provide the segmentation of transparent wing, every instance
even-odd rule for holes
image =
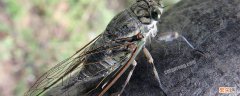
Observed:
[[[70,73],[76,68],[81,68],[83,60],[82,57],[84,56],[84,52],[82,52],[86,49],[98,39],[103,34],[101,34],[98,36],[90,42],[85,46],[79,50],[73,55],[65,60],[59,63],[54,67],[52,68],[47,72],[40,77],[30,89],[25,95],[26,96],[37,96],[43,93],[51,87],[55,85],[58,81],[63,80],[64,77]]]
[[[93,54],[97,52],[100,52],[106,50],[110,50],[117,49],[123,46],[127,46],[123,44],[119,44],[119,46],[110,47],[104,48],[106,49],[101,49],[102,45],[100,47],[92,49],[89,50],[89,47],[97,40],[102,36],[100,35],[97,37],[81,49],[79,50],[73,55],[67,59],[61,62],[44,74],[39,78],[36,82],[25,95],[26,96],[38,96],[43,94],[52,88],[55,87],[60,84],[60,87],[58,86],[60,88],[61,88],[66,85],[63,84],[69,85],[69,82],[71,82],[71,80],[67,80],[65,79],[69,77],[74,79],[74,73],[81,71],[83,66],[85,66],[85,67],[92,64],[98,64],[97,62],[87,63],[85,65],[84,60],[85,59],[84,57],[89,54]],[[103,71],[110,70],[110,68],[106,69],[98,70],[97,69],[96,74],[91,77],[86,77],[83,79],[87,80],[92,79],[93,76],[97,77],[99,72],[100,74],[102,70]],[[129,56],[124,56],[124,58],[122,58],[116,63],[123,64],[124,64],[124,62],[128,61],[129,58],[132,53],[130,53]],[[104,77],[101,81],[102,81],[110,74],[108,74],[104,76]],[[112,44],[105,44],[105,46],[109,46]],[[68,90],[64,92],[64,94],[66,93],[67,94],[69,90]],[[62,92],[58,92],[61,93],[62,93],[63,90],[58,89]],[[99,85],[97,84],[98,85],[93,85],[96,87]],[[110,73],[112,72],[111,70]],[[118,67],[117,69],[119,69]],[[98,82],[100,83],[102,82]]]

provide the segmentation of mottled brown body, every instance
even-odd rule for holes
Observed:
[[[85,95],[93,89],[97,87],[98,84],[102,84],[107,82],[101,82],[99,81],[104,80],[107,78],[113,78],[115,73],[131,59],[135,47],[130,46],[135,46],[139,47],[144,45],[148,37],[154,37],[157,31],[156,25],[157,21],[150,15],[154,13],[153,9],[154,8],[159,8],[160,14],[162,11],[162,6],[154,0],[137,0],[137,3],[134,4],[129,8],[120,13],[112,19],[112,20],[108,25],[105,31],[89,44],[65,61],[59,64],[43,75],[30,90],[26,95],[29,96],[36,96],[44,94],[46,96],[78,96]],[[137,39],[132,39],[138,34],[142,34],[143,38]],[[140,48],[137,52],[139,52]]]

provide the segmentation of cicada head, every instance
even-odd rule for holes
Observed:
[[[152,22],[159,21],[161,16],[163,12],[163,7],[164,9],[162,2],[162,0],[137,0],[137,2],[133,5],[132,5],[131,9],[133,12],[141,22],[141,23],[146,24],[151,24]]]
[[[140,22],[144,25],[143,29],[145,29],[141,32],[143,33],[145,37],[150,37],[148,36],[155,37],[157,33],[157,29],[156,25],[160,20],[160,18],[163,12],[163,7],[164,9],[162,2],[162,0],[137,0],[135,4],[133,4],[130,8]]]

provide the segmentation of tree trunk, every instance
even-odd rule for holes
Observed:
[[[168,96],[216,96],[220,95],[219,91],[219,87],[234,87],[236,94],[240,95],[237,91],[240,92],[240,32],[239,34],[240,26],[240,0],[183,0],[164,13],[164,14],[159,25],[159,33],[164,32],[178,32],[184,36],[193,44],[195,48],[204,52],[204,55],[196,54],[182,39],[175,40],[171,42],[162,42],[157,41],[157,37],[153,40],[150,46],[148,47],[155,61],[155,64],[159,73],[161,81],[163,85],[163,89]],[[138,64],[129,83],[125,89],[123,96],[159,96],[161,92],[153,75],[150,66],[142,54],[138,60]]]

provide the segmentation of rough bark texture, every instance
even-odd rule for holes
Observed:
[[[182,34],[199,50],[203,51],[205,53],[205,57],[198,54],[193,55],[193,50],[181,39],[170,42],[160,42],[155,39],[149,47],[151,53],[154,58],[156,66],[160,76],[161,81],[164,86],[163,90],[165,91],[168,96],[218,96],[223,94],[219,94],[219,87],[236,87],[236,91],[240,92],[240,18],[240,0],[183,0],[167,11],[162,17],[162,21],[159,25],[160,32],[171,32],[176,31]],[[145,60],[145,58],[141,55],[136,68],[134,74],[124,92],[123,96],[159,96],[161,91],[157,86],[157,83],[153,76],[150,65]],[[235,95],[233,94],[224,94],[226,95]],[[239,92],[236,96],[240,95]]]

